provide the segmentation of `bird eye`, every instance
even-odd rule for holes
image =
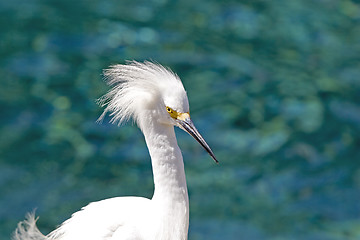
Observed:
[[[167,112],[171,113],[172,111],[173,110],[169,107],[166,107]]]

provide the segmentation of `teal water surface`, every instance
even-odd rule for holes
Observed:
[[[0,239],[9,239],[18,222],[23,219],[26,213],[35,209],[40,218],[37,224],[43,233],[48,233],[73,213],[90,202],[121,195],[152,196],[153,186],[150,161],[143,137],[137,127],[129,123],[119,128],[106,122],[97,125],[96,120],[102,111],[94,101],[108,90],[102,79],[102,70],[110,65],[134,59],[139,61],[152,59],[173,69],[181,77],[188,93],[193,121],[213,150],[220,162],[217,166],[201,147],[189,136],[178,129],[177,137],[184,156],[190,199],[190,240],[241,239],[259,240],[268,239],[280,240],[287,239],[326,240],[360,239],[360,6],[358,1],[317,0],[313,1],[264,1],[217,1],[213,0],[185,1],[156,0],[152,1],[48,0],[0,0],[0,205]]]

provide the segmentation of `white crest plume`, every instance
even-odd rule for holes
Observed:
[[[135,61],[129,61],[124,65],[120,64],[114,65],[109,68],[104,70],[104,77],[107,84],[112,87],[107,94],[98,99],[98,104],[102,107],[106,107],[98,120],[99,121],[103,120],[107,112],[110,112],[111,119],[110,122],[120,124],[132,118],[137,124],[141,112],[150,107],[151,105],[155,109],[157,107],[153,104],[158,104],[162,100],[163,96],[164,88],[169,90],[179,88],[184,89],[180,79],[175,73],[159,64],[148,61],[142,63]]]

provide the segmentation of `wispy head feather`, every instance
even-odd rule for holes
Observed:
[[[134,61],[130,61],[123,65],[120,64],[111,66],[109,69],[104,70],[104,77],[108,85],[112,87],[109,92],[100,98],[98,102],[101,107],[105,107],[104,111],[97,121],[102,121],[108,111],[111,118],[110,122],[120,124],[132,118],[137,124],[142,111],[146,109],[156,108],[160,100],[164,104],[164,99],[169,89],[170,93],[174,89],[179,89],[186,93],[179,78],[175,73],[159,64],[147,61],[143,63]]]

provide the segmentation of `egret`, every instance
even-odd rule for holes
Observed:
[[[197,140],[216,162],[218,162],[212,151],[198,131],[190,118],[188,100],[186,92],[179,77],[169,69],[159,64],[147,61],[141,62],[132,61],[122,65],[114,65],[104,71],[105,81],[113,88],[99,100],[100,105],[106,108],[98,120],[102,120],[108,112],[111,117],[110,122],[120,124],[130,119],[134,120],[143,133],[151,157],[154,185],[154,193],[152,199],[140,197],[116,197],[91,203],[75,213],[55,230],[45,236],[37,228],[35,214],[28,214],[26,219],[18,224],[13,236],[14,240],[122,240],[186,240],[188,235],[189,217],[189,202],[182,155],[177,143],[174,128],[176,126],[184,130]]]

